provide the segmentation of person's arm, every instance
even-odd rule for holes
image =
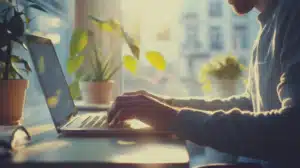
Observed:
[[[244,94],[231,96],[232,97],[222,99],[220,98],[216,98],[212,99],[192,97],[190,98],[171,98],[167,100],[167,104],[177,107],[182,108],[191,108],[200,110],[211,111],[220,110],[224,110],[226,111],[231,109],[237,107],[243,110],[252,111],[253,109],[250,93],[246,91]]]
[[[166,97],[162,98],[166,101],[163,101],[169,105],[180,108],[190,108],[200,110],[209,111],[222,110],[226,111],[234,108],[238,108],[242,110],[249,111],[253,111],[253,106],[251,96],[249,89],[249,84],[250,86],[249,82],[246,87],[246,89],[244,93],[239,95],[234,95],[227,98],[219,98],[217,97],[210,99],[203,97],[196,97],[178,98],[174,98]],[[251,73],[249,73],[248,77],[248,81],[251,81]]]
[[[172,129],[178,137],[192,141],[200,145],[207,145],[224,152],[239,156],[244,156],[269,161],[297,161],[300,150],[300,74],[299,76],[300,68],[300,21],[300,3],[294,3],[295,10],[288,10],[289,14],[282,14],[282,24],[285,28],[278,28],[281,38],[282,45],[280,47],[280,57],[282,68],[282,76],[277,88],[277,93],[281,103],[281,108],[263,112],[251,112],[238,109],[234,109],[227,111],[220,111],[210,112],[186,109],[181,110],[172,125]]]

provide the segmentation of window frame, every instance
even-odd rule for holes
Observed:
[[[210,49],[213,51],[222,51],[224,48],[224,33],[223,35],[222,31],[223,33],[222,28],[221,26],[210,26]]]
[[[211,17],[222,17],[224,12],[223,11],[223,1],[221,0],[210,0],[208,4],[209,4],[209,8],[208,9],[210,18]]]
[[[88,15],[91,14],[98,16],[101,15],[101,18],[113,18],[118,20],[121,22],[122,17],[121,16],[121,1],[119,0],[113,0],[105,1],[95,0],[97,1],[91,0],[86,1],[80,0],[76,0],[75,5],[75,19],[74,17],[75,23],[73,27],[74,28],[83,28],[91,30],[95,29],[95,27],[92,23],[88,21]],[[123,90],[124,85],[123,74],[123,69],[120,69],[115,75],[112,80],[114,81],[113,92],[112,97],[113,99],[122,94],[124,89]],[[121,38],[117,39],[119,40],[114,39],[115,48],[113,50],[118,52],[117,54],[113,55],[114,57],[114,65],[117,65],[116,66],[120,64],[122,60],[122,50],[123,42],[121,42]],[[93,31],[95,32],[95,38],[98,40],[103,41],[107,37],[97,31]],[[105,48],[104,43],[101,43],[100,46],[101,48]]]

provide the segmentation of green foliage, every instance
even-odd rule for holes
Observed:
[[[23,74],[28,74],[32,71],[27,61],[18,56],[12,55],[12,43],[15,42],[20,44],[24,49],[28,50],[26,44],[21,40],[25,32],[25,27],[30,23],[32,19],[30,19],[26,16],[24,12],[19,12],[18,7],[7,2],[5,3],[9,6],[1,11],[0,10],[1,15],[0,32],[0,77],[1,80],[18,79],[24,79]],[[46,10],[34,2],[35,1],[28,0],[28,6],[25,6],[25,8],[34,8],[41,11],[46,12]],[[21,17],[24,16],[25,20]],[[13,16],[9,16],[10,13]],[[20,67],[21,64],[24,67]]]
[[[78,53],[82,52],[84,50],[88,43],[88,33],[86,31],[79,29],[75,29],[73,33],[72,38],[70,44],[70,58],[72,58],[76,57]]]
[[[137,61],[140,57],[140,48],[138,42],[127,33],[118,21],[112,19],[106,20],[102,20],[93,16],[89,15],[88,17],[97,27],[101,31],[120,34],[119,35],[123,38],[130,49],[133,55],[134,56],[128,55],[124,56],[121,65],[114,65],[111,55],[105,56],[103,55],[100,48],[94,43],[91,43],[88,37],[88,32],[83,30],[76,29],[73,33],[71,40],[70,47],[70,54],[69,58],[67,62],[67,72],[71,75],[76,74],[76,77],[74,81],[70,86],[72,94],[74,99],[80,96],[78,83],[80,80],[89,81],[107,81],[111,79],[122,66],[133,74],[136,74],[137,66]],[[163,70],[166,68],[166,64],[165,60],[159,52],[151,51],[146,54],[146,58],[152,66],[159,70]],[[78,74],[79,70],[83,63],[88,61],[92,69],[84,71],[84,74]],[[85,49],[85,48],[91,44],[94,50],[90,53],[88,53],[90,57],[87,59],[82,53]]]
[[[89,19],[91,19],[93,23],[97,25],[97,27],[101,30],[110,32],[114,31],[119,33],[125,40],[130,49],[133,54],[133,56],[137,59],[139,59],[140,55],[140,49],[138,44],[136,40],[130,36],[129,35],[128,33],[124,31],[124,29],[120,24],[118,21],[112,19],[108,20],[105,21],[90,15],[89,14]]]
[[[84,61],[84,56],[76,56],[72,58],[69,58],[67,61],[67,71],[69,74],[73,74],[73,73],[77,72],[77,71],[81,66]]]
[[[82,80],[86,81],[90,81],[94,82],[109,81],[122,66],[122,64],[121,64],[118,66],[113,66],[113,61],[111,56],[107,56],[105,57],[103,56],[101,51],[100,48],[99,49],[95,43],[93,51],[93,57],[91,57],[90,62],[91,67],[92,67],[90,72],[86,71],[82,78]]]
[[[221,80],[237,80],[241,78],[243,74],[243,73],[246,69],[237,59],[237,58],[231,55],[226,55],[228,56],[223,56],[215,57],[208,62],[207,64],[203,65],[200,71],[200,81],[203,85],[202,89],[206,92],[210,92],[212,88],[211,89],[211,84],[210,77],[215,78]]]

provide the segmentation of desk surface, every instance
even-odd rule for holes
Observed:
[[[122,137],[72,138],[60,137],[55,130],[48,110],[45,105],[41,105],[37,106],[26,106],[24,114],[24,124],[29,130],[32,136],[32,141],[30,145],[24,149],[15,153],[8,163],[20,163],[24,164],[33,163],[51,163],[60,164],[71,163],[69,164],[91,163],[100,165],[103,164],[112,166],[117,165],[130,165],[134,166],[141,165],[154,165],[182,167],[188,167],[189,157],[184,142],[174,139],[154,137],[135,137]]]

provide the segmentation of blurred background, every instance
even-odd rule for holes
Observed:
[[[68,82],[72,81],[74,78],[66,73],[66,63],[69,53],[69,42],[74,28],[82,27],[85,28],[89,26],[86,15],[91,14],[104,18],[113,18],[119,20],[127,32],[137,40],[140,45],[140,52],[141,58],[138,65],[136,76],[124,69],[115,76],[116,83],[114,87],[115,96],[125,92],[143,89],[159,94],[178,97],[199,96],[199,97],[212,95],[203,91],[202,84],[198,78],[201,78],[200,69],[211,59],[220,55],[230,55],[236,57],[239,62],[247,67],[251,56],[252,46],[255,40],[259,27],[257,23],[257,17],[258,13],[255,11],[243,16],[237,16],[226,2],[228,1],[220,0],[105,0],[44,0],[36,2],[51,11],[50,13],[42,13],[33,9],[25,12],[34,19],[30,27],[30,33],[50,38],[54,44]],[[29,76],[31,86],[27,93],[27,97],[26,108],[41,108],[38,106],[46,106],[35,72]],[[119,40],[121,39],[108,38],[104,35],[99,35],[101,40],[101,45],[104,49],[107,43],[114,44],[115,57],[121,61],[123,55],[131,54],[127,45]],[[158,71],[151,66],[144,56],[145,52],[151,50],[160,51],[167,64],[165,71]],[[204,163],[202,154],[202,148],[191,145],[190,148],[192,164],[203,164],[217,161],[212,159],[207,159]],[[244,91],[246,85],[242,82],[238,82],[235,93],[240,93]],[[12,2],[23,5],[27,3],[26,0],[16,0]],[[30,59],[29,55],[24,54],[23,50],[20,50],[21,54],[26,58]],[[247,70],[244,71],[243,76],[240,80],[246,79],[247,74]],[[213,87],[216,92],[223,91]]]
[[[37,35],[42,35],[51,38],[55,45],[61,64],[65,71],[69,42],[71,37],[72,29],[77,26],[76,22],[83,25],[87,24],[82,18],[83,13],[92,13],[98,16],[107,17],[113,16],[121,22],[129,34],[137,39],[140,45],[141,53],[141,59],[138,63],[138,73],[134,75],[124,69],[121,73],[121,88],[119,92],[125,92],[140,89],[145,89],[156,93],[174,96],[205,96],[202,89],[199,80],[199,72],[203,64],[207,63],[210,59],[216,56],[230,54],[238,58],[241,63],[247,66],[249,62],[252,49],[252,45],[256,38],[256,34],[259,27],[256,20],[257,12],[255,11],[243,16],[237,16],[232,10],[225,0],[166,0],[162,1],[156,0],[91,0],[87,1],[81,0],[44,0],[39,2],[53,12],[47,14],[33,10],[27,11],[32,17],[36,17],[31,24],[30,30]],[[167,69],[164,71],[157,71],[148,63],[143,55],[147,50],[155,50],[161,52],[167,63]],[[125,42],[121,47],[119,57],[131,52]],[[30,75],[33,89],[39,88],[35,75]],[[238,86],[241,91],[245,88],[242,83]],[[23,0],[17,0],[18,4],[27,3]],[[80,7],[76,10],[76,4],[81,3]],[[66,74],[68,81],[73,79]],[[105,38],[102,43],[106,43]]]

